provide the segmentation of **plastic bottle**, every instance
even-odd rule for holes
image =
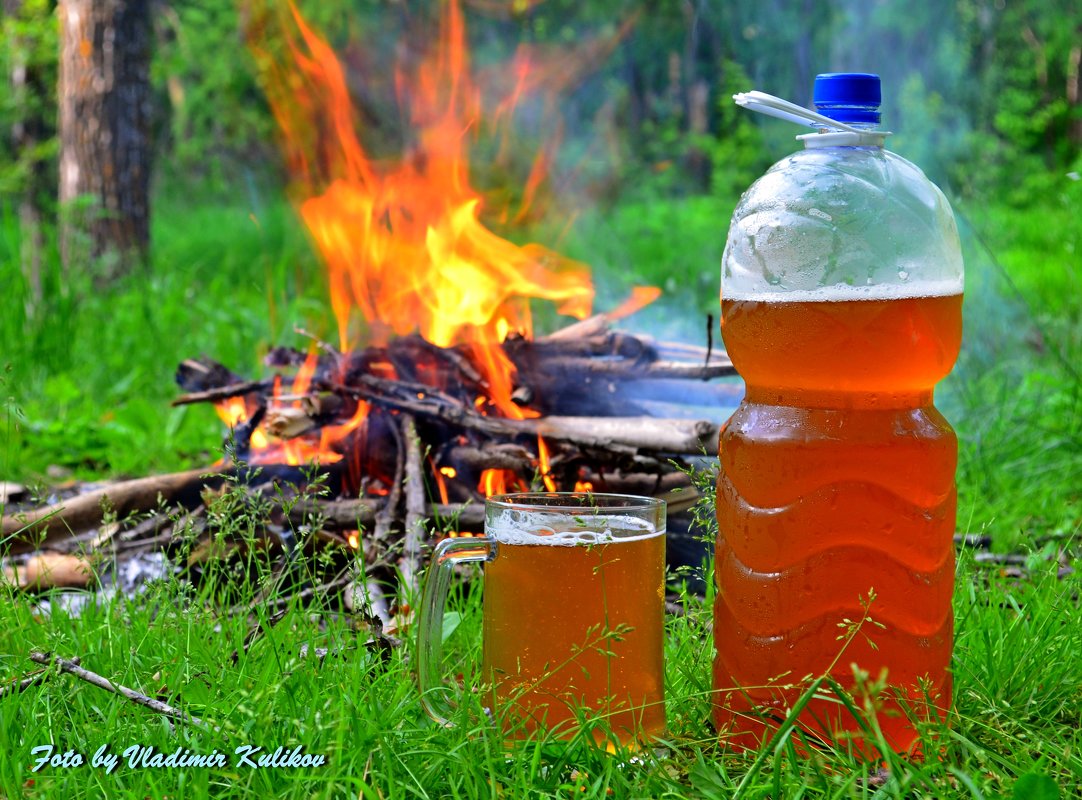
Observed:
[[[900,752],[917,746],[917,722],[950,708],[953,620],[956,436],[933,404],[933,387],[951,370],[961,343],[962,260],[954,218],[944,194],[913,164],[884,149],[879,123],[880,79],[866,74],[818,75],[813,96],[823,117],[756,92],[755,109],[822,128],[801,138],[807,148],[780,161],[746,191],[734,213],[721,268],[722,332],[728,354],[746,383],[746,397],[721,431],[716,564],[714,719],[722,738],[737,747],[755,747],[789,714],[815,679],[827,675],[853,698],[858,709],[875,708],[876,726],[865,727],[837,697],[813,697],[796,717],[807,741],[823,740],[868,756],[887,747]],[[817,695],[830,694],[830,681],[823,681]]]

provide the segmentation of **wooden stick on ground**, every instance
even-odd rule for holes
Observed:
[[[614,450],[621,448],[693,455],[716,455],[719,425],[705,420],[677,420],[648,417],[591,417],[551,416],[530,420],[508,420],[513,426],[543,437],[572,442],[582,445]]]
[[[396,464],[394,478],[384,505],[375,516],[375,522],[371,540],[371,545],[375,559],[381,559],[386,553],[393,526],[397,523],[402,497],[402,488],[404,479],[406,455],[405,448],[399,429],[395,426],[390,426],[396,445]]]
[[[608,327],[609,319],[603,314],[595,314],[595,315],[568,325],[547,335],[538,338],[536,342],[549,342],[572,341],[578,339],[601,335],[605,333]]]
[[[413,416],[403,415],[401,429],[406,451],[405,466],[405,486],[406,508],[405,534],[402,554],[398,562],[403,585],[400,589],[400,598],[416,598],[419,585],[419,573],[421,569],[421,547],[425,533],[425,518],[426,506],[422,467],[421,445]]]
[[[184,500],[197,501],[200,489],[220,482],[220,477],[206,478],[206,474],[214,472],[213,468],[198,469],[122,482],[38,509],[22,513],[4,514],[0,539],[9,544],[11,553],[20,553],[43,547],[76,531],[86,530],[101,523],[103,516],[102,504],[106,503],[120,518],[154,508],[159,502],[172,503]]]
[[[453,465],[457,468],[465,466],[478,471],[486,469],[509,469],[520,473],[529,474],[536,468],[537,459],[522,445],[489,443],[482,446],[454,445],[441,452],[441,463]]]
[[[40,553],[29,557],[24,564],[5,563],[0,569],[0,583],[11,584],[24,591],[40,591],[54,587],[85,588],[96,578],[92,563],[81,556],[53,553]]]
[[[178,721],[206,727],[203,721],[163,702],[147,696],[127,687],[115,684],[98,674],[82,668],[75,660],[66,659],[37,651],[31,651],[29,658],[34,662],[45,665],[56,665],[59,669],[93,685],[124,697],[155,712]]]
[[[690,380],[704,380],[736,374],[732,365],[726,361],[712,360],[709,364],[699,363],[686,363],[659,360],[640,364],[626,360],[611,360],[599,358],[580,357],[555,359],[544,364],[544,373],[561,377],[590,375],[610,377],[618,380],[633,381],[667,378]]]
[[[314,518],[320,520],[325,527],[338,530],[365,528],[372,526],[381,508],[379,502],[371,499],[358,498],[347,500],[330,500],[308,499],[299,502],[290,509],[289,520],[295,524],[306,524]]]

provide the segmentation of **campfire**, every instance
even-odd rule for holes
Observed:
[[[353,570],[341,582],[362,586],[370,603],[390,584],[412,591],[432,536],[477,534],[483,529],[483,498],[508,491],[597,491],[664,496],[678,513],[697,499],[686,468],[692,458],[716,451],[718,427],[694,412],[733,404],[735,387],[709,381],[734,372],[726,356],[707,347],[662,342],[615,329],[614,324],[657,299],[659,290],[640,286],[617,308],[593,314],[594,289],[589,268],[537,244],[518,245],[492,231],[483,220],[523,220],[540,195],[553,147],[543,148],[517,195],[518,203],[498,205],[472,186],[468,151],[479,130],[496,136],[530,94],[547,89],[535,53],[522,49],[512,62],[510,92],[489,108],[470,73],[462,11],[448,2],[437,46],[417,62],[399,64],[393,78],[410,133],[400,158],[373,158],[361,143],[343,69],[329,47],[293,8],[283,23],[288,52],[281,58],[256,48],[293,179],[291,189],[301,216],[328,269],[330,304],[338,330],[335,344],[298,330],[304,349],[277,347],[265,356],[270,377],[249,379],[206,357],[189,359],[178,367],[179,404],[212,403],[229,429],[228,456],[213,472],[242,477],[253,487],[275,479],[298,487],[319,476],[322,496],[308,493],[288,513],[290,527],[329,545],[363,553],[361,575]],[[137,491],[108,495],[117,511],[149,510],[160,497],[191,514],[207,507],[199,490],[211,483],[202,472],[142,483]],[[24,519],[23,542],[52,542],[74,525],[73,504],[95,518],[88,499]],[[532,314],[543,303],[573,320],[549,335],[535,336]],[[595,44],[588,52],[599,58],[614,41]],[[161,537],[160,529],[143,522],[147,538]]]

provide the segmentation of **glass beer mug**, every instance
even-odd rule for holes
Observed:
[[[541,729],[565,738],[577,732],[583,711],[598,717],[620,743],[631,744],[664,734],[663,641],[665,542],[665,502],[654,498],[592,493],[520,493],[493,497],[486,502],[485,538],[446,538],[435,549],[424,589],[418,643],[418,674],[422,703],[431,718],[447,726],[454,707],[440,676],[443,610],[455,565],[484,561],[482,679],[496,715],[509,735],[527,735]]]

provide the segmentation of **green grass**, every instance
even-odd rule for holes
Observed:
[[[819,751],[800,757],[788,738],[752,754],[725,750],[708,724],[712,644],[708,631],[710,599],[686,598],[688,615],[667,620],[666,673],[669,738],[644,753],[605,753],[585,732],[569,742],[548,739],[508,740],[483,718],[480,694],[463,693],[453,729],[440,728],[423,716],[411,671],[416,658],[411,629],[389,654],[369,645],[369,632],[332,609],[290,602],[286,616],[243,651],[252,622],[268,623],[272,601],[282,590],[255,547],[239,562],[247,579],[223,565],[194,588],[175,578],[158,581],[141,595],[89,604],[79,615],[37,609],[34,601],[4,589],[0,606],[0,672],[6,682],[35,667],[26,657],[32,648],[82,659],[82,666],[200,717],[207,727],[178,724],[68,675],[52,674],[40,685],[0,700],[0,793],[7,797],[388,797],[455,797],[934,798],[1066,797],[1082,780],[1082,609],[1078,603],[1079,577],[1057,580],[1053,569],[1037,565],[1030,580],[1008,579],[962,558],[956,596],[955,709],[948,723],[927,723],[922,731],[927,761],[889,757],[890,779],[879,787],[870,783],[879,765],[862,763],[843,752]],[[463,674],[467,686],[476,685],[481,630],[478,592],[457,591],[451,607],[464,620],[448,637],[445,675]],[[196,754],[227,753],[227,766],[132,770],[122,761],[112,775],[88,763],[101,746],[119,755],[132,745],[151,746],[167,755],[182,747]],[[244,745],[297,748],[328,759],[320,768],[254,770],[241,764],[235,750]],[[254,512],[238,514],[226,495],[223,538],[250,541],[262,518]],[[88,764],[70,768],[47,766],[35,773],[33,748],[48,744],[82,754]],[[247,603],[258,589],[266,593],[250,621],[244,613],[228,613],[223,598]],[[333,649],[326,661],[300,655],[300,645]],[[1026,786],[1043,786],[1059,793],[1027,794]]]
[[[1082,528],[1082,268],[1082,232],[1077,223],[1077,208],[1082,199],[1082,186],[1071,184],[1069,193],[1050,199],[1045,207],[1020,210],[973,204],[975,209],[961,208],[961,230],[966,247],[967,279],[963,352],[956,370],[944,383],[938,398],[959,433],[959,527],[990,532],[996,541],[1009,547],[1028,541],[1034,534],[1077,534]]]

